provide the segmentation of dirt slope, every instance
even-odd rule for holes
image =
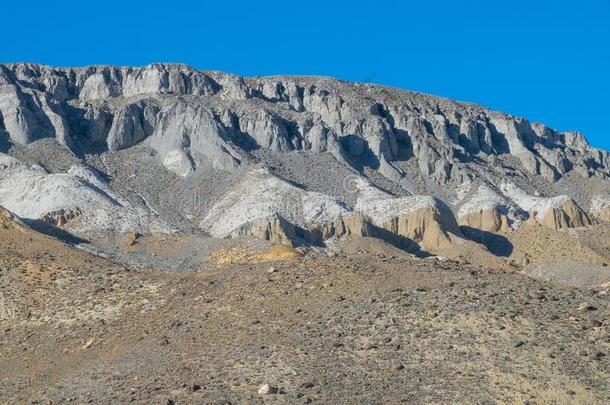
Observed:
[[[0,403],[52,402],[134,403],[388,403],[491,403],[607,403],[610,399],[609,342],[610,297],[593,291],[559,287],[530,279],[514,272],[493,270],[434,259],[420,259],[376,241],[367,243],[365,238],[345,246],[346,256],[338,245],[333,257],[294,254],[284,248],[259,251],[257,256],[238,249],[225,249],[210,255],[204,271],[185,273],[128,270],[30,231],[0,230],[1,273],[0,288],[5,315],[0,320]],[[263,397],[256,392],[266,382],[278,391]]]

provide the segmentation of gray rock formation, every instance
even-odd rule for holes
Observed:
[[[345,154],[353,163],[377,169],[392,181],[408,175],[399,165],[413,155],[422,175],[431,177],[441,184],[477,174],[466,163],[504,155],[515,156],[526,173],[554,181],[573,171],[582,176],[610,176],[608,152],[591,148],[581,134],[574,132],[558,132],[545,126],[473,105],[415,93],[365,84],[349,83],[326,78],[294,77],[243,78],[218,72],[200,72],[185,66],[156,64],[141,68],[110,67],[60,68],[27,64],[13,64],[0,66],[0,110],[5,128],[14,143],[27,144],[44,137],[54,137],[71,148],[87,148],[87,141],[104,142],[109,150],[119,150],[147,140],[159,152],[162,160],[170,156],[180,156],[184,161],[179,166],[183,168],[205,164],[230,169],[241,162],[236,146],[244,150],[262,148],[278,152],[297,150],[330,151],[339,156]]]
[[[300,186],[354,204],[344,190],[324,185],[337,184],[332,178],[338,171],[356,173],[389,192],[387,198],[422,194],[444,199],[456,212],[465,204],[463,224],[482,227],[487,231],[505,231],[521,220],[513,212],[533,213],[527,198],[521,196],[518,204],[507,191],[499,191],[501,182],[508,179],[531,198],[556,196],[561,182],[563,190],[578,182],[580,191],[590,182],[599,181],[606,192],[610,186],[610,154],[590,146],[580,132],[559,132],[543,125],[487,109],[481,106],[369,84],[350,83],[329,78],[285,76],[246,78],[219,72],[202,72],[183,65],[155,64],[140,68],[104,66],[61,68],[23,63],[0,65],[0,135],[9,155],[20,151],[28,157],[29,145],[51,137],[77,157],[92,161],[103,172],[108,156],[119,162],[133,150],[141,154],[151,150],[160,165],[177,176],[172,184],[179,194],[164,199],[178,205],[180,193],[202,183],[202,179],[222,184],[225,178],[249,170],[252,164],[261,163],[294,174],[286,179],[300,182]],[[567,214],[555,206],[553,219],[538,221],[556,227],[585,225],[591,222],[578,205],[590,208],[592,195],[578,192]],[[302,226],[297,219],[286,218],[274,210],[266,212],[266,226],[250,225],[238,232],[288,235],[290,226]],[[479,184],[486,184],[502,195],[488,206],[472,202]],[[323,162],[321,180],[291,165],[305,160]],[[156,201],[163,200],[158,188],[142,183],[137,190],[126,190],[141,197],[143,192]],[[374,225],[411,235],[413,230],[396,218],[394,223]],[[114,186],[126,183],[136,172],[120,172],[131,163],[122,160]],[[218,185],[206,198],[220,198],[224,189]],[[193,223],[205,219],[202,213]]]

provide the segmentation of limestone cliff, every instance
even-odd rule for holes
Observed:
[[[124,149],[144,141],[158,151],[160,160],[179,175],[186,176],[201,165],[231,170],[250,158],[248,151],[261,148],[277,151],[307,150],[317,153],[328,151],[358,166],[363,164],[377,170],[387,178],[409,188],[414,180],[402,163],[411,157],[415,158],[420,175],[441,184],[475,177],[479,171],[469,161],[504,155],[514,157],[526,173],[554,181],[571,171],[585,177],[609,177],[610,158],[607,152],[591,148],[578,132],[559,132],[540,124],[485,109],[479,106],[406,91],[359,83],[349,83],[328,78],[277,76],[257,78],[244,78],[226,73],[198,71],[183,65],[155,64],[140,68],[105,66],[93,66],[82,68],[61,68],[23,63],[0,65],[0,101],[1,125],[14,143],[27,144],[41,138],[50,137],[75,150],[89,149],[96,144],[111,150]]]
[[[609,219],[607,205],[593,203],[589,185],[603,195],[610,195],[610,153],[591,147],[580,132],[558,131],[544,125],[468,103],[386,87],[322,77],[279,76],[246,78],[221,72],[195,70],[185,65],[157,64],[141,67],[92,66],[80,68],[63,68],[23,63],[0,65],[0,203],[26,219],[47,221],[77,233],[126,232],[134,229],[161,232],[198,228],[217,238],[251,235],[283,243],[316,243],[347,236],[391,237],[415,242],[433,252],[463,237],[459,225],[487,232],[510,232],[526,220],[555,229],[590,225],[591,217],[581,207],[591,208],[592,217]],[[194,193],[199,201],[188,213],[182,210],[184,195]]]

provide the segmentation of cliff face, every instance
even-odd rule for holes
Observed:
[[[505,233],[509,231],[509,220],[505,215],[501,213],[499,209],[494,207],[494,208],[483,209],[465,214],[459,221],[460,225],[478,229],[483,231],[496,233],[499,232]]]
[[[610,197],[597,196],[592,199],[591,206],[591,212],[593,216],[603,221],[610,222]]]
[[[181,216],[217,237],[252,234],[285,243],[297,236],[324,240],[338,235],[370,233],[371,227],[436,247],[460,233],[453,211],[458,213],[459,224],[489,232],[509,232],[528,218],[553,228],[583,226],[593,222],[580,206],[593,209],[592,196],[581,192],[566,204],[547,206],[557,195],[555,184],[587,184],[598,181],[605,192],[610,191],[610,154],[591,147],[578,132],[559,132],[545,126],[478,106],[397,89],[318,77],[295,77],[285,76],[246,78],[219,72],[202,72],[183,65],[156,64],[140,68],[104,66],[61,68],[29,64],[0,65],[0,135],[5,152],[38,162],[44,160],[45,151],[33,156],[31,145],[53,138],[77,159],[89,161],[103,173],[99,180],[77,173],[48,173],[29,167],[33,183],[49,191],[52,201],[55,182],[72,182],[71,191],[85,187],[91,196],[53,205],[46,213],[11,203],[23,180],[13,167],[23,163],[7,155],[1,155],[0,189],[5,193],[1,203],[18,213],[63,225],[84,220],[111,228],[110,220],[89,207],[111,201],[117,216],[135,218],[127,227],[158,229],[147,225],[148,218]],[[209,209],[195,217],[178,211],[182,191],[191,189],[203,178],[208,179],[206,201]],[[237,191],[208,185],[233,175],[243,187]],[[170,177],[175,196],[153,183]],[[349,175],[369,186],[357,189],[340,179]],[[344,220],[356,213],[363,216],[358,222]],[[254,166],[266,166],[265,180]],[[294,236],[301,229],[315,233]],[[156,164],[167,173],[152,172]],[[147,178],[138,185],[132,178]],[[107,167],[114,161],[114,172]],[[286,201],[299,202],[288,207]],[[89,228],[81,223],[77,229]]]
[[[206,165],[229,170],[249,159],[248,150],[260,148],[281,152],[306,149],[318,153],[328,151],[357,165],[366,165],[378,170],[386,177],[409,186],[409,177],[399,164],[414,156],[421,174],[443,184],[453,180],[460,182],[474,174],[467,163],[476,160],[486,160],[491,156],[509,155],[515,158],[527,173],[555,181],[572,171],[582,176],[609,176],[609,153],[589,147],[582,134],[574,132],[557,132],[545,126],[476,106],[410,92],[365,84],[349,83],[326,78],[288,77],[245,78],[218,72],[200,72],[185,66],[156,64],[141,68],[114,67],[60,68],[28,64],[0,65],[0,108],[3,126],[14,143],[27,144],[44,137],[55,137],[61,143],[75,149],[86,149],[96,146],[113,150],[124,149],[144,141],[157,150],[163,163],[170,169],[183,176],[200,166]]]

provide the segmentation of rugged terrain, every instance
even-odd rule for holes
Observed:
[[[609,403],[610,303],[610,154],[590,146],[580,132],[563,132],[476,105],[380,86],[316,77],[241,77],[220,72],[201,72],[182,65],[157,64],[139,68],[104,66],[61,68],[23,63],[0,66],[0,362],[0,403],[114,402],[169,403],[331,402],[348,403]]]
[[[582,133],[556,131],[546,126],[474,105],[392,88],[313,77],[275,77],[245,78],[219,72],[201,72],[182,65],[157,64],[141,68],[101,66],[62,68],[28,64],[0,65],[0,116],[1,146],[0,204],[26,220],[40,219],[63,227],[84,238],[117,237],[132,230],[149,234],[201,231],[215,237],[252,234],[286,242],[323,245],[326,240],[354,232],[397,241],[409,238],[429,251],[441,250],[452,237],[462,237],[455,223],[487,232],[509,232],[529,220],[555,229],[587,226],[610,215],[610,154],[589,146]],[[378,229],[351,229],[344,219],[363,215],[361,227]]]
[[[0,388],[2,403],[35,403],[255,403],[259,402],[314,403],[496,403],[605,403],[609,402],[610,302],[606,290],[572,288],[535,280],[514,271],[498,270],[435,258],[421,259],[373,239],[361,238],[343,242],[340,252],[330,256],[251,240],[234,241],[199,252],[200,269],[186,273],[132,269],[105,260],[28,229],[0,228],[3,243],[1,293]],[[152,242],[147,248],[159,255],[172,256],[185,241],[166,241],[161,245]],[[268,383],[273,393],[260,396],[258,389]]]

